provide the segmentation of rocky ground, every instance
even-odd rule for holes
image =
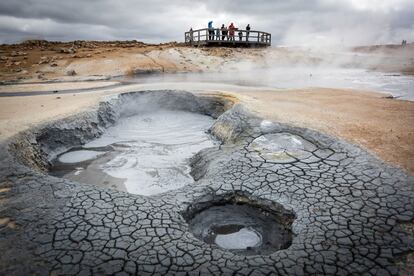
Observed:
[[[361,68],[409,74],[414,73],[414,44],[409,44],[404,47],[398,46],[388,48],[384,47],[371,48],[365,47],[343,50],[322,50],[280,47],[265,49],[194,48],[178,43],[151,45],[135,41],[116,41],[112,42],[78,41],[64,43],[33,40],[18,44],[0,46],[0,79],[3,83],[16,82],[28,82],[96,80],[105,79],[116,76],[142,74],[153,72],[210,72],[225,71],[267,66],[295,65],[336,65],[346,67]]]

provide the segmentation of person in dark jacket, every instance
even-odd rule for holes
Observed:
[[[192,43],[193,41],[193,30],[194,29],[190,28],[189,33],[189,42]]]
[[[241,31],[240,29],[238,33],[239,39],[239,41],[242,41],[243,35],[242,29]]]
[[[246,40],[247,42],[249,38],[250,28],[251,30],[250,25],[249,23],[246,27]]]
[[[227,29],[224,24],[222,24],[221,29],[222,36],[222,40],[224,41],[227,35]]]

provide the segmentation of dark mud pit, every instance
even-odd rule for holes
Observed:
[[[31,129],[1,144],[0,183],[0,275],[52,274],[57,275],[81,274],[196,275],[269,275],[273,274],[292,275],[346,275],[351,274],[396,275],[400,272],[410,273],[410,254],[414,249],[413,240],[406,229],[412,229],[414,214],[413,178],[400,169],[388,165],[358,147],[314,131],[266,121],[251,114],[239,105],[233,105],[219,97],[195,95],[178,91],[142,92],[119,95],[104,101],[96,109]],[[150,135],[144,140],[141,133],[133,139],[122,137],[95,144],[101,141],[124,121],[155,110],[211,117],[210,122],[197,130],[203,139],[211,135],[218,141],[196,149],[192,150],[183,142],[186,155],[179,160],[174,159],[179,153],[171,150],[172,165],[150,167],[161,175],[162,168],[182,168],[186,178],[177,178],[167,170],[164,177],[151,178],[158,173],[135,174],[129,184],[127,169],[112,175],[106,164],[119,164],[122,169],[144,167],[128,166],[128,162],[110,163],[120,157],[138,162],[159,160],[161,155],[154,154],[160,145],[163,153],[167,144],[154,142],[159,137]],[[95,183],[83,184],[87,180],[68,177],[88,171]],[[145,193],[145,186],[152,182],[159,189],[154,193]],[[59,159],[63,178],[50,175],[56,173],[59,165]],[[136,187],[136,192],[127,189],[128,185]],[[187,136],[181,126],[179,133]],[[165,137],[173,132],[157,135]],[[148,152],[153,157],[144,158]],[[120,134],[119,129],[111,133]]]
[[[184,215],[189,224],[189,228],[195,237],[209,244],[216,245],[221,249],[228,250],[236,254],[245,255],[267,255],[279,250],[288,248],[291,244],[292,240],[292,236],[291,225],[295,217],[293,213],[286,210],[281,205],[271,204],[262,205],[242,195],[231,194],[212,201],[196,202]]]

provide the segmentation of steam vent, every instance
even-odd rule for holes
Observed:
[[[250,113],[243,106],[217,94],[194,94],[183,91],[164,90],[132,92],[108,97],[94,109],[32,128],[1,143],[0,184],[0,261],[0,275],[300,275],[398,275],[398,265],[412,258],[414,243],[409,234],[414,216],[414,179],[402,170],[384,163],[359,147],[312,130],[267,121]],[[220,41],[196,40],[194,35],[191,43],[218,43]],[[270,35],[262,42],[270,45]],[[262,43],[260,35],[253,43]]]

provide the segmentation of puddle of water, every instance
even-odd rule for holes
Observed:
[[[134,194],[151,195],[182,187],[194,181],[190,175],[189,158],[202,149],[214,146],[215,143],[206,132],[213,122],[211,117],[193,113],[180,111],[158,111],[153,113],[146,113],[120,119],[116,125],[110,128],[99,138],[83,146],[83,150],[78,150],[66,153],[60,156],[50,172],[55,175],[84,183],[107,186]]]
[[[237,254],[246,255],[253,255],[270,254],[275,251],[284,249],[290,246],[292,238],[292,234],[289,224],[292,217],[286,217],[245,204],[230,204],[218,205],[207,208],[198,213],[188,221],[190,230],[195,237],[209,244],[214,244],[223,249],[232,251]]]
[[[217,229],[211,234],[215,236],[214,242],[222,248],[227,249],[245,249],[260,246],[262,242],[261,234],[250,227],[244,228],[243,226],[237,225],[227,225]]]
[[[62,163],[78,163],[83,162],[97,158],[100,155],[104,154],[103,152],[88,150],[78,150],[76,151],[71,151],[61,155],[60,156],[58,160]]]

